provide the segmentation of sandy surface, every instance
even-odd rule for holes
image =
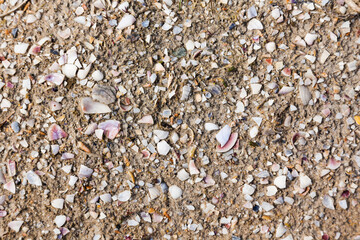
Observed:
[[[360,209],[359,205],[360,153],[359,141],[360,21],[356,1],[252,1],[130,1],[126,3],[111,1],[44,1],[35,0],[27,2],[14,12],[0,18],[0,183],[0,239],[288,239],[360,239]],[[1,0],[0,14],[6,13],[22,2]]]

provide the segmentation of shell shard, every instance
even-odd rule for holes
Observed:
[[[232,149],[235,145],[237,141],[238,137],[238,133],[235,133],[231,134],[229,139],[226,144],[222,147],[220,146],[222,145],[218,145],[216,148],[216,152],[220,152],[221,153],[226,152]]]
[[[48,132],[48,137],[50,141],[57,140],[62,138],[66,138],[68,135],[65,131],[61,129],[61,127],[56,124],[53,124],[49,127]]]
[[[126,28],[132,25],[136,21],[135,17],[129,14],[126,14],[120,21],[117,27],[118,30],[121,30]]]
[[[151,115],[146,115],[142,117],[138,122],[138,123],[145,124],[152,124],[150,125],[154,124],[154,121]]]
[[[88,114],[98,114],[107,113],[111,112],[111,109],[105,104],[98,102],[93,101],[91,98],[87,97],[86,98],[82,98],[80,102],[80,106],[83,113]]]
[[[231,129],[229,125],[226,125],[217,133],[216,138],[219,143],[220,143],[220,147],[224,147],[224,146],[228,141],[230,137],[231,133]]]
[[[53,73],[46,75],[44,78],[45,81],[53,83],[56,85],[61,85],[65,77],[63,74],[59,73]]]
[[[114,139],[120,130],[120,122],[115,120],[108,120],[104,122],[103,122],[98,125],[98,128],[104,130],[105,136],[110,139]]]

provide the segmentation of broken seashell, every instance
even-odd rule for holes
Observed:
[[[51,205],[55,208],[59,209],[63,209],[64,201],[64,199],[55,199],[51,201]]]
[[[185,85],[182,89],[182,95],[180,100],[182,101],[187,100],[191,92],[191,87],[188,83],[188,85]]]
[[[285,86],[283,87],[279,90],[278,94],[285,95],[283,94],[287,94],[291,92],[296,88],[292,87],[289,87]]]
[[[56,85],[61,85],[61,84],[63,81],[65,77],[63,74],[59,73],[53,73],[46,75],[44,78],[44,80],[55,84]]]
[[[122,202],[124,202],[128,201],[131,197],[131,192],[128,190],[121,192],[117,197],[118,200]]]
[[[88,166],[82,165],[81,164],[80,169],[78,174],[79,178],[88,178],[92,175],[93,171],[92,169],[87,167]]]
[[[11,180],[7,182],[4,184],[4,189],[8,190],[9,191],[14,194],[15,194],[16,190],[16,188],[15,184],[13,180]]]
[[[115,120],[108,120],[104,122],[103,122],[98,125],[98,128],[104,130],[105,136],[110,139],[114,139],[120,130],[120,122]]]
[[[66,216],[64,215],[59,215],[55,217],[54,221],[57,227],[60,227],[64,225],[66,221]]]
[[[86,132],[85,130],[84,134],[89,135],[93,134],[97,128],[97,123],[90,123],[86,129]]]
[[[311,33],[307,33],[304,39],[308,46],[309,44],[309,46],[313,45],[314,41],[318,38],[318,35],[316,34]]]
[[[72,78],[76,76],[77,69],[78,69],[76,65],[72,64],[66,64],[62,66],[62,73],[68,78]]]
[[[213,123],[205,123],[205,130],[209,131],[218,130],[219,128],[219,126]]]
[[[142,117],[138,122],[138,123],[145,124],[152,124],[150,125],[154,124],[154,121],[151,115],[146,115]]]
[[[129,3],[128,2],[125,2],[121,3],[118,7],[121,11],[126,12],[127,12],[127,11],[129,7]]]
[[[222,145],[218,145],[216,149],[216,152],[221,152],[219,153],[227,152],[233,148],[236,142],[238,137],[238,133],[234,133],[230,135],[229,139],[226,144],[222,147],[220,146]]]
[[[332,170],[334,170],[340,167],[341,163],[341,161],[337,161],[335,158],[331,157],[329,160],[327,167],[328,168]]]
[[[167,155],[171,148],[169,144],[164,140],[160,141],[157,145],[157,150],[160,155]]]
[[[161,140],[165,139],[169,136],[169,132],[167,131],[159,130],[155,130],[153,131],[156,136]]]
[[[150,199],[153,200],[160,196],[161,194],[159,190],[155,187],[151,187],[150,189],[149,187],[149,191]]]
[[[328,195],[325,195],[323,198],[322,202],[325,207],[332,210],[335,210],[334,203],[334,202],[333,198]]]
[[[299,92],[300,98],[303,104],[304,105],[308,105],[309,102],[312,98],[312,96],[309,90],[306,86],[301,86],[303,85],[299,86]]]
[[[56,124],[53,124],[49,127],[48,132],[48,137],[50,141],[57,140],[63,138],[65,138],[69,135],[66,132],[61,129],[61,127]]]
[[[115,102],[116,98],[115,92],[117,91],[113,88],[114,87],[97,84],[96,84],[92,91],[92,98],[95,100],[105,104],[109,104]]]
[[[189,163],[189,171],[191,175],[195,175],[200,173],[200,172],[196,166],[194,160],[190,160]]]
[[[91,76],[92,76],[92,77],[95,81],[99,81],[103,80],[104,76],[104,75],[101,71],[97,70],[93,72]]]
[[[259,20],[255,19],[251,19],[248,23],[247,27],[249,31],[250,30],[261,30],[263,29],[263,25],[262,24]]]
[[[120,21],[117,27],[118,30],[121,30],[126,28],[132,25],[136,21],[135,17],[129,14],[125,14],[125,15]]]
[[[42,183],[40,177],[33,171],[31,170],[26,173],[26,177],[29,183],[36,186],[42,186]]]
[[[177,199],[181,197],[183,192],[182,189],[175,185],[173,185],[169,187],[169,191],[170,195],[173,199]]]
[[[23,223],[23,221],[12,221],[8,223],[8,227],[15,231],[15,232],[19,232],[20,229]]]
[[[77,73],[77,77],[81,80],[85,79],[87,76],[90,70],[92,65],[90,63],[88,66],[83,69],[80,69]]]
[[[91,98],[87,97],[86,98],[82,98],[80,102],[80,107],[83,113],[90,114],[98,114],[107,113],[111,112],[111,109],[105,104],[98,102],[93,101]]]
[[[62,106],[61,104],[55,101],[51,101],[49,104],[50,110],[54,112],[55,111],[61,110]]]
[[[190,175],[189,174],[185,169],[181,169],[177,174],[177,178],[181,181],[187,181],[185,180],[189,179]]]
[[[217,133],[216,138],[219,143],[220,143],[220,147],[224,147],[224,146],[228,141],[230,137],[231,131],[231,127],[228,125],[226,125]]]
[[[97,0],[93,3],[94,7],[95,7],[99,9],[105,9],[105,1],[103,0]]]

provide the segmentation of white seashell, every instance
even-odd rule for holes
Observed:
[[[104,0],[97,0],[93,3],[94,7],[101,9],[105,9],[105,4]]]
[[[95,132],[95,136],[99,139],[101,140],[103,138],[104,130],[100,129],[96,129]]]
[[[252,92],[253,95],[259,94],[262,87],[262,84],[250,84],[250,85]]]
[[[252,186],[248,184],[244,184],[243,188],[242,189],[242,193],[246,195],[252,195],[255,191],[255,187]]]
[[[50,74],[49,74],[45,76],[44,75],[44,80],[55,84],[56,85],[61,85],[61,84],[63,81],[65,77],[63,74],[59,73],[52,73]]]
[[[161,63],[156,63],[154,67],[154,71],[157,72],[164,72],[165,70],[165,69]]]
[[[70,176],[69,183],[68,183],[71,187],[75,186],[76,183],[78,179],[78,177],[74,176]],[[70,167],[71,169],[71,166]]]
[[[189,179],[190,175],[189,174],[185,169],[181,169],[177,174],[178,179],[181,181],[187,181],[185,180]]]
[[[255,126],[251,128],[249,132],[250,138],[253,138],[257,136],[258,132],[258,128],[259,127]]]
[[[263,25],[262,24],[259,20],[255,19],[251,19],[248,23],[248,27],[247,25],[248,30],[261,30],[263,29]]]
[[[299,179],[300,181],[300,188],[303,188],[304,189],[309,186],[312,185],[312,181],[311,180],[307,175],[301,174],[300,175]]]
[[[117,197],[118,200],[122,202],[124,202],[128,201],[131,197],[131,192],[128,190],[121,192]]]
[[[333,198],[328,195],[326,195],[323,197],[322,204],[327,208],[333,210],[335,210],[334,203],[334,202]]]
[[[81,164],[80,169],[78,174],[79,178],[88,178],[92,175],[93,171],[92,169],[87,167],[88,166],[82,165]]]
[[[121,11],[126,12],[127,12],[127,10],[129,7],[129,3],[128,2],[125,2],[121,3],[118,7]]]
[[[132,25],[136,21],[135,17],[129,14],[126,14],[120,21],[117,27],[118,30],[121,30],[126,28]]]
[[[314,41],[318,38],[318,35],[316,34],[311,33],[307,33],[304,39],[308,46],[309,44],[309,46],[313,45]]]
[[[107,193],[105,194],[100,195],[100,199],[105,203],[110,203],[112,200],[111,194]]]
[[[283,224],[284,223],[280,223],[276,229],[276,235],[274,235],[278,238],[282,236],[286,233],[287,230]]]
[[[181,197],[183,192],[182,189],[175,185],[173,185],[169,187],[169,191],[170,195],[173,199],[177,199]]]
[[[151,218],[150,214],[145,212],[141,212],[140,215],[145,222],[150,222],[151,224]]]
[[[347,209],[348,207],[347,202],[344,198],[344,200],[340,200],[339,202],[339,206],[344,209]]]
[[[12,221],[8,223],[8,227],[15,231],[15,232],[19,232],[20,229],[23,223],[23,221]]]
[[[153,131],[156,136],[161,140],[165,139],[169,136],[169,132],[167,131],[159,130],[155,130]]]
[[[57,227],[61,227],[65,224],[66,220],[66,216],[64,215],[59,215],[55,217],[54,222],[55,223]]]
[[[281,13],[279,9],[277,8],[276,8],[271,11],[271,15],[274,19],[278,19],[281,15]]]
[[[62,31],[60,29],[57,33],[59,36],[60,37],[64,39],[66,39],[70,37],[71,36],[71,32],[70,28],[68,28]]]
[[[278,93],[279,94],[283,94],[281,95],[287,94],[293,91],[294,91],[295,88],[293,87],[289,87],[286,86],[282,87]]]
[[[231,127],[228,125],[226,125],[217,133],[216,138],[219,143],[220,143],[221,147],[222,147],[226,144],[230,137],[231,133]]]
[[[195,175],[200,173],[200,172],[196,166],[194,160],[190,160],[189,163],[189,171],[191,175]]]
[[[167,155],[171,148],[169,144],[164,140],[160,141],[157,145],[157,150],[160,155]]]
[[[301,86],[303,85],[299,86],[299,92],[300,98],[303,104],[304,105],[308,105],[309,102],[312,98],[312,96],[309,90],[306,86]]]
[[[76,48],[71,48],[71,49],[67,51],[67,63],[70,64],[74,64],[78,57],[77,54]]]
[[[174,144],[179,140],[179,135],[175,132],[171,135],[171,139]]]
[[[42,183],[40,177],[33,171],[31,170],[26,173],[26,177],[29,183],[36,186],[42,186]]]
[[[142,117],[138,122],[138,123],[145,124],[152,124],[150,125],[154,124],[154,121],[151,115],[146,115]]]
[[[51,150],[53,155],[55,155],[59,152],[60,146],[56,144],[57,145],[51,145]]]
[[[286,188],[286,176],[283,175],[281,176],[276,177],[274,181],[274,186],[275,184],[278,188],[282,189]]]
[[[94,102],[91,98],[87,97],[86,98],[82,98],[80,102],[80,107],[83,113],[88,114],[96,114],[107,113],[111,112],[111,109],[105,104],[97,102]]]
[[[97,127],[97,123],[92,123],[90,124],[89,124],[84,133],[84,134],[89,135],[93,134],[95,131]]]
[[[268,52],[271,53],[276,49],[276,45],[275,42],[270,42],[266,44],[265,47]]]
[[[29,24],[36,22],[38,20],[35,15],[31,14],[30,14],[26,16],[26,23]]]
[[[218,130],[219,128],[219,126],[213,123],[205,123],[205,130],[209,131]]]
[[[160,192],[156,187],[152,187],[150,188],[149,189],[149,195],[151,200],[153,200],[160,196],[161,193]]]
[[[66,77],[71,78],[72,78],[76,76],[77,69],[78,69],[76,65],[72,64],[66,64],[62,66],[62,72]]]
[[[14,52],[17,54],[25,54],[29,46],[29,44],[27,43],[18,43],[20,44],[16,44],[14,47]]]
[[[92,73],[92,77],[95,81],[99,81],[103,80],[104,76],[104,75],[101,71],[97,70]]]
[[[92,65],[90,63],[88,66],[83,69],[80,69],[77,73],[77,77],[81,80],[86,78],[90,70]]]
[[[55,208],[59,209],[63,209],[64,201],[64,199],[56,199],[52,201],[51,200],[51,205]]]
[[[11,180],[7,182],[4,184],[4,189],[8,190],[9,191],[14,194],[15,194],[16,190],[16,188],[15,184],[13,180]]]
[[[332,170],[334,170],[340,167],[341,163],[341,161],[335,160],[337,159],[331,157],[329,160],[327,167],[328,168]]]
[[[274,196],[277,192],[277,188],[274,186],[268,186],[267,189],[266,196]]]
[[[180,100],[182,101],[187,100],[191,92],[191,87],[188,83],[188,85],[185,85],[182,89],[182,95]]]
[[[299,46],[306,47],[306,43],[300,36],[296,36],[293,42],[295,43],[295,45]]]
[[[190,51],[194,50],[195,46],[194,42],[192,40],[188,40],[185,45],[185,48],[189,51]]]
[[[261,205],[262,209],[266,211],[269,211],[275,208],[274,207],[272,204],[265,202],[264,201]]]
[[[255,6],[252,6],[248,9],[247,14],[248,19],[249,19],[253,18],[257,16],[257,12]]]
[[[49,104],[50,110],[52,111],[56,111],[61,110],[62,106],[61,104],[55,101],[51,101]]]

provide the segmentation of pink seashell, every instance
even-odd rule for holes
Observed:
[[[158,223],[159,223],[163,220],[163,216],[159,214],[155,213],[152,215],[152,218],[153,222]]]
[[[329,116],[331,112],[329,108],[326,108],[321,111],[321,112],[325,118]]]
[[[4,201],[5,203],[6,197],[5,195],[1,195],[0,198],[0,205],[3,205]]]
[[[84,134],[89,135],[93,134],[97,128],[97,124],[96,123],[92,123],[90,124],[89,124],[84,133]]]
[[[202,186],[207,187],[215,185],[215,182],[211,175],[208,175],[203,179],[205,183],[205,184]]]
[[[126,112],[131,110],[132,108],[132,106],[130,105],[120,105],[120,108],[121,110]]]
[[[0,210],[0,217],[4,217],[8,214],[7,213],[5,210]]]
[[[86,98],[82,98],[80,102],[80,107],[83,112],[87,114],[96,114],[107,113],[111,112],[111,109],[105,104],[98,102],[93,101],[91,98],[87,97]]]
[[[49,127],[48,132],[48,137],[50,141],[57,140],[63,138],[65,138],[69,135],[66,132],[61,129],[61,127],[56,124],[53,124]]]
[[[64,236],[69,233],[70,233],[70,230],[66,228],[62,227],[61,226],[60,231],[62,236]]]
[[[7,164],[8,170],[8,175],[11,177],[16,175],[16,162],[12,160],[9,160]]]
[[[342,196],[340,197],[347,198],[350,196],[350,191],[348,190],[347,190],[343,191],[344,192],[340,195]]]
[[[63,74],[59,73],[52,73],[47,75],[43,78],[47,81],[55,84],[56,85],[61,85],[65,77]]]
[[[65,160],[74,158],[74,154],[70,153],[63,153],[61,159],[61,160]]]
[[[196,166],[194,160],[190,160],[189,163],[189,171],[191,175],[199,174],[200,172]]]
[[[330,170],[334,170],[340,167],[341,163],[341,161],[338,161],[334,158],[330,158],[329,162],[328,163],[327,168],[332,169]]]
[[[218,145],[216,148],[216,152],[222,152],[220,153],[226,152],[232,149],[236,143],[237,142],[238,134],[239,133],[235,133],[231,134],[229,139],[226,144],[222,147],[220,146],[222,145]]]
[[[13,180],[10,181],[5,184],[4,185],[4,189],[8,190],[9,191],[14,194],[15,194],[16,190],[15,184]]]
[[[142,117],[138,122],[138,123],[147,124],[152,124],[150,125],[154,124],[154,121],[151,115],[146,115]]]
[[[147,150],[142,150],[141,153],[143,154],[143,158],[146,159],[148,159],[150,156],[150,152]]]
[[[8,81],[7,83],[6,81],[6,86],[11,89],[14,87],[14,83],[13,85],[12,82]]]
[[[34,54],[35,55],[39,54],[41,50],[41,46],[35,45],[31,47],[29,51],[30,54]]]
[[[120,130],[120,122],[115,120],[108,120],[104,122],[103,122],[98,125],[98,128],[104,130],[105,134],[106,137],[110,139],[114,139]]]
[[[238,150],[240,145],[240,140],[237,140],[235,146],[234,145],[233,149]]]
[[[291,69],[289,68],[284,68],[281,73],[285,76],[291,76]]]
[[[55,101],[51,101],[49,104],[50,110],[52,111],[56,111],[61,110],[62,106],[61,104]]]

